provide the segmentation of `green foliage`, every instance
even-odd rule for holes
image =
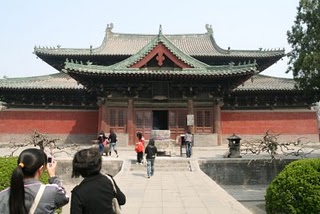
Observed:
[[[13,171],[17,165],[17,157],[0,157],[0,191],[10,186],[10,182],[11,176]],[[40,180],[44,183],[48,183],[48,179],[49,177],[48,173],[44,172]]]
[[[286,166],[285,169],[280,172],[267,188],[266,197],[266,210],[268,214],[282,213],[299,214],[306,213],[311,214],[320,213],[320,159],[302,159],[293,162]]]
[[[320,0],[300,0],[299,7],[298,5],[296,19],[290,31],[287,32],[288,42],[292,46],[292,51],[288,53],[289,61],[289,66],[287,72],[292,71],[294,78],[298,84],[298,87],[305,90],[307,95],[320,89]]]

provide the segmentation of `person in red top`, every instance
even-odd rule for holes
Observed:
[[[140,164],[142,165],[143,158],[144,146],[144,140],[143,136],[141,132],[137,132],[136,137],[137,135],[138,141],[135,146],[135,150],[137,154],[137,163],[135,164]]]

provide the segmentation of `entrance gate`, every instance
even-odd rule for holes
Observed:
[[[175,139],[185,132],[187,116],[187,111],[183,109],[177,109],[173,110],[136,110],[135,125],[136,123],[136,132],[140,132],[144,134],[145,139],[150,139],[151,130],[170,130],[171,134],[171,139]]]

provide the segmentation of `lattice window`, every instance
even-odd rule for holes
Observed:
[[[186,125],[186,121],[187,115],[185,111],[170,111],[169,114],[169,122],[170,128],[181,128],[185,129]]]
[[[118,110],[118,126],[123,127],[124,127],[125,123],[124,111],[122,110]]]
[[[197,111],[196,114],[196,121],[197,127],[202,127],[203,125],[203,116],[202,111]]]
[[[211,111],[207,110],[199,110],[197,111],[196,112],[196,123],[197,127],[211,127],[212,121],[212,116]]]
[[[121,127],[125,127],[126,123],[126,109],[110,109],[109,112],[109,119],[110,127],[114,128]]]
[[[169,113],[169,126],[172,127],[176,127],[176,117],[175,114],[176,116],[175,112],[171,111]]]
[[[109,115],[110,121],[110,126],[112,127],[116,126],[116,110],[112,110],[111,108],[110,113],[110,117]]]
[[[136,112],[136,127],[139,128],[143,128],[143,112]]]
[[[152,126],[151,111],[137,111],[136,114],[136,127],[139,128],[151,128]]]
[[[185,128],[186,126],[186,119],[187,117],[186,112],[179,112],[178,115],[178,127],[181,128]]]
[[[152,128],[152,124],[151,113],[150,111],[146,112],[145,113],[145,128]]]
[[[211,120],[212,122],[211,115],[211,111],[204,111],[204,127],[210,127],[211,125]]]

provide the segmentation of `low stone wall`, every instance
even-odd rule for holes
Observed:
[[[282,169],[288,164],[293,161],[298,159],[291,159],[275,160],[270,163],[270,159],[258,159],[254,160],[242,159],[224,159],[222,160],[199,160],[200,169],[204,172],[217,183],[223,185],[250,185],[269,184]]]
[[[72,170],[72,161],[71,159],[69,160],[58,160],[58,164],[56,170],[56,175],[60,178],[61,178],[64,184],[76,184],[80,183],[83,178],[82,177],[78,178],[71,178]],[[104,174],[110,174],[110,175],[114,176],[120,171],[123,164],[123,160],[106,160],[108,161],[103,161],[102,166],[101,173]]]
[[[63,142],[79,144],[84,145],[91,145],[93,140],[97,139],[97,135],[95,134],[52,134],[40,133],[46,135],[47,135],[48,139],[61,139],[57,142],[59,143],[63,143]],[[0,134],[0,143],[7,144],[11,142],[20,143],[22,143],[27,140],[31,140],[32,132],[29,133],[31,134]],[[121,147],[125,147],[128,146],[128,134],[126,133],[117,133],[117,136],[118,140],[117,145]],[[108,137],[108,132],[107,135]]]
[[[305,143],[309,142],[318,143],[319,141],[319,134],[301,134],[297,135],[291,134],[280,134],[277,138],[278,142],[296,142],[299,138],[301,142]],[[241,138],[241,141],[242,143],[246,141],[249,142],[257,141],[263,139],[265,133],[262,133],[259,135],[250,134],[252,135],[245,134],[234,133]],[[228,144],[228,139],[226,139],[232,135],[233,134],[223,134],[222,137],[222,144]],[[269,133],[272,134],[278,134],[276,133]]]
[[[85,145],[86,144],[90,145],[91,141],[91,140],[96,138],[96,135],[84,134],[52,134],[40,133],[45,135],[50,139],[61,139],[57,142],[60,143],[65,142]],[[0,134],[0,142],[2,142],[5,144],[7,144],[11,142],[19,143],[23,143],[28,140],[31,140],[32,132],[29,133],[31,134]]]
[[[194,134],[194,146],[197,147],[205,147],[218,146],[218,141],[217,134]]]

